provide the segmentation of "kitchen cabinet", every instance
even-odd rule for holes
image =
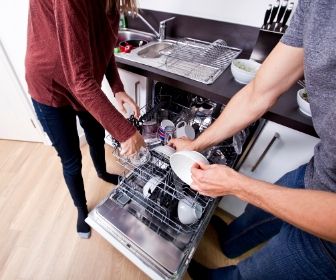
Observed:
[[[147,88],[149,84],[147,78],[143,76],[121,69],[118,69],[119,74],[124,86],[125,92],[137,103],[140,108],[144,107],[147,103]],[[102,85],[102,89],[114,106],[117,104],[111,89],[106,78],[103,79]],[[127,118],[133,113],[128,107],[127,114]]]
[[[122,69],[118,69],[119,74],[124,86],[125,91],[138,105],[141,108],[145,107],[147,103],[148,92],[150,87],[150,82],[146,77],[127,71]],[[102,83],[102,89],[114,106],[118,109],[116,100],[105,76]],[[128,106],[126,117],[129,117],[132,113],[131,109]],[[110,140],[107,136],[106,141],[107,144],[111,144]],[[142,109],[142,114],[144,112]]]
[[[262,131],[250,152],[240,168],[239,172],[255,179],[266,181],[272,183],[276,182],[279,178],[287,172],[309,161],[313,155],[314,147],[320,139],[289,128],[270,121],[268,121]],[[246,203],[235,197],[231,196],[225,196],[220,202],[219,207],[235,216],[239,216],[244,210]]]

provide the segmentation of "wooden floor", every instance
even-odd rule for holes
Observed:
[[[109,279],[149,279],[142,272],[94,231],[90,240],[83,240],[77,237],[75,230],[76,212],[69,195],[63,179],[59,160],[53,148],[42,144],[0,140],[0,279],[10,280],[15,279]],[[83,173],[89,209],[92,209],[114,186],[103,181],[97,177],[90,158],[87,145],[83,145],[82,149],[83,159]],[[214,230],[209,226],[205,235],[195,255],[197,260],[210,267],[224,266],[235,263],[239,260],[228,260],[220,252]],[[109,171],[121,172],[111,153],[111,149],[107,146],[106,154]],[[187,274],[184,279],[190,279]]]

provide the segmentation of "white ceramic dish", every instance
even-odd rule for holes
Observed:
[[[153,150],[163,155],[164,155],[169,158],[172,154],[176,152],[176,150],[175,149],[171,147],[166,145],[164,146],[160,145],[160,146],[155,147]]]
[[[178,206],[178,217],[181,223],[184,224],[190,224],[194,223],[201,218],[203,211],[202,207],[199,203],[195,202],[190,198],[188,197],[189,198],[184,198],[179,201]]]
[[[170,156],[170,164],[172,169],[179,178],[184,182],[189,185],[192,183],[191,173],[191,169],[194,164],[197,163],[209,164],[208,160],[201,154],[195,151],[180,151],[175,153]]]
[[[242,84],[246,84],[250,82],[255,77],[258,70],[261,64],[253,60],[243,59],[236,59],[232,61],[231,66],[231,71],[236,81]]]
[[[152,178],[144,185],[143,190],[143,195],[146,199],[147,198],[153,193],[156,188],[161,182],[161,178],[157,176],[156,176]]]
[[[297,101],[299,108],[300,111],[306,115],[310,117],[312,116],[311,113],[309,101],[308,103],[303,97],[303,93],[307,90],[304,88],[297,91]]]

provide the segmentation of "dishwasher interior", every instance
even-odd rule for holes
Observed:
[[[119,156],[118,143],[112,138],[108,139],[114,144],[114,154],[124,168],[125,172],[117,187],[97,206],[90,212],[87,222],[141,269],[153,279],[181,279],[217,205],[219,200],[201,195],[180,180],[171,169],[168,156],[161,153],[157,147],[162,145],[160,138],[147,139],[148,148],[141,158],[136,161]],[[128,119],[142,132],[144,123],[155,120],[159,122],[164,117],[176,123],[182,120],[193,126],[197,136],[214,121],[221,111],[222,106],[203,98],[198,97],[188,93],[181,93],[160,85],[156,87],[154,98],[142,112],[145,112],[139,120],[132,118]],[[212,163],[223,164],[234,167],[254,129],[256,123],[228,140],[201,153]],[[201,217],[195,222],[191,224],[182,224],[179,219],[177,211],[179,202],[183,199],[188,199],[192,205],[201,209]],[[156,180],[155,188],[145,191],[145,186],[152,179]]]

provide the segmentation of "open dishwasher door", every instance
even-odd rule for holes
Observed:
[[[125,175],[120,181],[118,185],[106,198],[89,213],[87,223],[110,243],[143,271],[152,279],[178,279],[182,278],[214,211],[220,199],[203,196],[193,190],[176,176],[169,165],[169,157],[156,148],[162,144],[158,141],[151,141],[146,155],[142,161],[135,164],[129,160],[119,157],[115,147],[115,154],[126,171]],[[141,121],[158,119],[162,110],[166,110],[164,118],[168,118],[175,123],[181,122],[181,117],[199,134],[213,122],[215,109],[218,105],[208,100],[198,98],[189,94],[182,104],[176,102],[179,98],[169,98],[161,96],[159,102],[154,102],[155,106],[149,109]],[[257,123],[235,137],[227,140],[220,145],[207,150],[202,154],[212,163],[219,163],[234,167],[239,158],[239,154],[244,152]],[[202,216],[192,224],[182,224],[178,217],[178,204],[182,199],[187,199],[192,202],[193,207],[202,209]],[[136,124],[140,129],[142,124]]]

